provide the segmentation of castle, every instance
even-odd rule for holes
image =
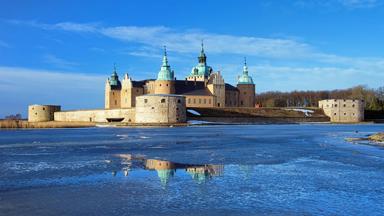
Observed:
[[[248,68],[245,60],[242,74],[239,76],[236,87],[226,83],[220,72],[213,71],[212,67],[207,65],[207,59],[202,43],[200,54],[198,57],[198,64],[192,68],[190,75],[183,80],[176,80],[174,71],[171,68],[168,62],[167,53],[165,47],[161,68],[156,79],[150,79],[139,81],[135,81],[126,73],[121,82],[115,68],[110,78],[106,79],[105,90],[105,109],[115,109],[136,107],[136,97],[143,95],[154,94],[173,94],[186,96],[186,107],[255,107],[255,85],[251,77],[248,73]]]

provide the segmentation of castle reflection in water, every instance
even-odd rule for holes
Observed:
[[[182,169],[186,171],[197,183],[202,183],[216,176],[222,176],[224,169],[224,165],[215,165],[209,164],[199,165],[191,164],[175,163],[170,161],[154,159],[146,159],[144,156],[138,155],[135,156],[130,154],[118,154],[116,156],[122,159],[123,169],[124,175],[127,176],[133,165],[148,170],[153,170],[157,171],[158,176],[162,184],[162,185],[166,185],[175,174],[177,169]]]

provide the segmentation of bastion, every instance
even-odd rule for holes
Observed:
[[[186,122],[186,101],[184,96],[169,94],[150,94],[136,97],[136,123],[181,123]]]
[[[40,105],[34,104],[36,105],[30,105],[28,108],[28,121],[31,122],[40,122],[53,121],[54,119],[54,113],[59,111],[61,110],[61,106],[55,105]]]
[[[350,99],[330,99],[326,100],[323,100],[319,101],[319,106],[324,112],[328,117],[330,117],[331,122],[340,123],[353,123],[360,122],[364,121],[364,111],[365,105],[364,100]]]

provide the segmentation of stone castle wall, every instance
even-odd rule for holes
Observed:
[[[61,109],[61,107],[56,105],[30,105],[28,108],[28,121],[31,122],[36,122],[53,121],[54,119],[54,112],[60,111]]]
[[[359,122],[364,121],[364,111],[365,105],[363,100],[339,99],[331,99],[327,100],[323,100],[319,101],[319,107],[323,109],[325,114],[330,117],[332,123],[333,122],[339,122],[343,123],[354,122]]]
[[[112,121],[118,121],[135,123],[135,108],[128,108],[126,109],[110,109],[106,110],[102,109],[98,110],[76,110],[72,111],[54,112],[54,120],[64,122],[98,122],[100,123]]]
[[[179,123],[186,122],[186,103],[185,96],[160,94],[161,95],[146,95],[140,96],[136,98],[136,113],[135,115],[136,123]]]

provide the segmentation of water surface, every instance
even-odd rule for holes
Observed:
[[[0,130],[0,215],[219,215],[384,215],[384,148],[367,145],[349,143],[343,140],[347,137],[359,137],[384,130],[383,126],[370,124],[356,125],[302,124],[298,125],[240,125],[202,126],[171,128],[102,128],[23,130]]]

